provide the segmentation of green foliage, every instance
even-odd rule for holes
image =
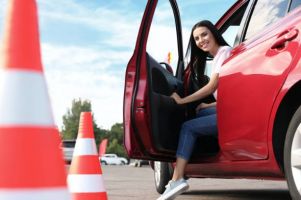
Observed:
[[[91,105],[90,101],[84,100],[83,102],[81,99],[77,100],[74,99],[72,102],[72,106],[71,109],[68,109],[66,114],[63,117],[63,125],[61,133],[64,140],[65,139],[75,139],[77,138],[79,122],[81,112],[91,112]],[[95,124],[94,120],[93,119],[93,124]]]
[[[113,142],[112,140],[107,148],[107,152],[105,153],[114,153],[118,155],[119,156],[126,157],[126,156],[123,146],[118,143],[117,139],[113,139]]]
[[[111,128],[110,133],[109,140],[117,139],[117,143],[119,144],[123,144],[123,124],[121,123],[115,123]]]
[[[96,126],[94,126],[94,129],[95,139],[97,147],[99,147],[99,145],[103,139],[107,138],[107,136],[109,133],[109,131],[104,129],[99,128]]]
[[[108,139],[108,145],[105,153],[114,153],[120,156],[127,157],[125,150],[123,146],[123,123],[117,123],[112,126],[111,130],[107,130],[99,128],[93,117],[93,124],[95,139],[98,148],[101,141],[106,138]],[[63,139],[75,139],[77,138],[80,116],[81,112],[92,112],[91,107],[91,102],[86,100],[82,101],[81,99],[73,99],[71,109],[68,109],[66,114],[63,117],[63,125],[61,133]]]
[[[123,124],[121,123],[117,123],[112,126],[110,131],[108,135],[109,143],[107,149],[107,153],[114,153],[118,155],[118,156],[127,157],[123,144]]]

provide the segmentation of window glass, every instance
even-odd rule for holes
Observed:
[[[290,11],[291,11],[297,7],[301,5],[301,0],[292,0],[291,6],[290,7]]]
[[[221,33],[222,33],[224,38],[231,47],[234,47],[238,31],[239,30],[242,19],[243,18],[247,7],[249,2],[247,2],[239,8],[224,24],[220,29]]]
[[[158,1],[158,4],[154,14],[153,20],[150,29],[149,36],[147,44],[147,52],[158,62],[165,62],[170,64],[173,69],[174,74],[176,71],[178,60],[178,52],[177,41],[176,28],[175,21],[172,9],[169,1]]]
[[[251,18],[245,38],[246,40],[257,33],[265,27],[274,22],[285,16],[285,15],[287,11],[289,0],[269,0],[271,1],[263,0],[258,0],[255,6],[255,8],[251,17]]]
[[[234,45],[236,36],[239,29],[239,26],[234,25],[230,25],[232,26],[229,26],[223,34],[223,37],[230,46],[233,47]]]

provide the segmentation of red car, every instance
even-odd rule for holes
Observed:
[[[217,108],[218,116],[218,139],[208,137],[200,138],[196,145],[192,158],[185,171],[187,177],[201,178],[205,177],[232,178],[286,179],[292,199],[301,199],[301,70],[301,54],[300,45],[301,13],[300,0],[238,0],[218,21],[216,25],[223,34],[227,36],[233,47],[232,55],[225,62],[220,73]],[[178,6],[176,0],[160,1],[168,3],[174,19],[173,25],[176,41],[177,51],[174,55],[176,68],[175,73],[168,64],[154,58],[147,48],[154,42],[160,43],[158,47],[165,45],[159,37],[151,40],[148,37],[156,16],[157,0],[148,0],[145,12],[141,24],[134,52],[128,64],[125,77],[124,102],[124,144],[130,158],[159,161],[155,163],[155,179],[158,193],[162,193],[171,173],[178,141],[178,137],[181,125],[186,119],[189,106],[185,107],[177,105],[170,96],[175,90],[178,94],[185,95],[188,82],[187,75],[190,51],[189,45],[184,57],[183,50],[181,21]]]

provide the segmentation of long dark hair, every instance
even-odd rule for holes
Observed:
[[[203,82],[205,68],[206,62],[206,60],[209,55],[209,53],[204,51],[197,47],[193,36],[193,32],[196,28],[201,27],[205,27],[209,29],[218,45],[221,46],[229,46],[227,42],[224,39],[219,31],[211,22],[207,20],[203,20],[195,24],[192,28],[190,39],[191,50],[190,55],[190,63],[191,71],[192,73],[196,73],[197,77],[200,82]]]

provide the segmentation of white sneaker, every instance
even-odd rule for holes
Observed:
[[[165,192],[156,200],[171,200],[175,198],[178,195],[188,190],[189,186],[186,180],[182,178],[176,181],[171,180],[165,187],[167,187],[166,188]]]

